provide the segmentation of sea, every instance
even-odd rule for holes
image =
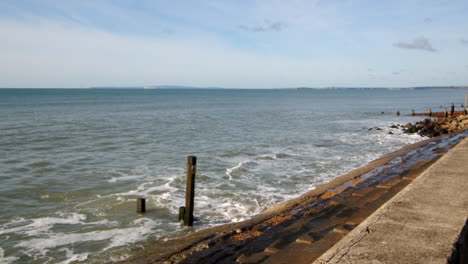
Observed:
[[[170,239],[213,226],[245,220],[260,213],[271,205],[297,197],[301,194],[365,164],[385,154],[424,139],[418,135],[405,134],[389,126],[422,120],[410,115],[411,111],[426,112],[429,107],[435,112],[454,103],[459,109],[466,91],[451,90],[329,89],[100,89],[0,89],[0,263],[101,263],[122,260],[152,241]],[[178,220],[179,207],[185,204],[186,161],[188,156],[197,156],[194,227],[184,227]],[[146,199],[147,213],[136,213],[136,200],[141,197]]]

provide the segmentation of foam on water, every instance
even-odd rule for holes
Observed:
[[[0,264],[8,264],[12,263],[17,260],[20,258],[14,257],[5,257],[4,252],[4,250],[1,246],[0,248]]]
[[[127,245],[144,240],[161,226],[161,221],[150,219],[145,217],[134,220],[126,227],[117,227],[118,223],[106,220],[94,222],[85,222],[86,216],[79,214],[61,214],[64,218],[56,217],[48,217],[30,220],[18,219],[2,226],[15,226],[8,228],[1,227],[0,234],[18,234],[26,237],[14,246],[18,248],[22,248],[24,253],[31,257],[38,258],[46,256],[50,250],[56,249],[59,252],[65,252],[67,260],[60,263],[69,263],[73,261],[82,261],[87,259],[89,253],[74,253],[72,248],[74,244],[96,241],[106,241],[105,246],[102,250],[105,251],[111,248]],[[106,228],[105,230],[89,231],[72,233],[66,233],[53,230],[58,225],[64,224],[69,225],[98,226],[102,226]],[[6,258],[2,256],[6,260],[14,260],[18,258],[12,257]],[[69,246],[70,248],[63,246]]]
[[[389,128],[390,124],[412,122],[414,117],[379,115],[381,111],[391,111],[397,107],[409,113],[420,96],[418,92],[306,91],[125,91],[71,91],[41,91],[35,90],[20,96],[14,92],[10,96],[0,89],[0,107],[4,118],[0,122],[0,159],[2,205],[0,209],[0,263],[65,263],[78,262],[103,263],[129,254],[132,248],[149,239],[166,238],[186,234],[189,230],[181,229],[177,219],[178,208],[185,203],[185,159],[189,154],[198,156],[195,209],[196,215],[195,230],[225,223],[241,221],[260,213],[270,205],[290,199],[400,147],[424,139],[416,135],[403,134],[400,130]],[[147,198],[147,211],[144,217],[135,213],[135,200],[139,197]],[[423,102],[424,108],[449,96],[449,92],[435,93]],[[403,159],[391,161],[398,167]],[[377,98],[376,103],[368,104],[371,98]]]
[[[62,248],[58,250],[61,251],[65,252],[66,260],[59,263],[60,264],[67,264],[78,261],[79,262],[87,260],[89,253],[75,254],[74,251],[67,248]]]

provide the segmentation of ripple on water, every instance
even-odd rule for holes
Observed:
[[[39,174],[51,172],[55,171],[55,169],[51,168],[41,168],[43,169],[39,169],[35,171],[34,172],[34,173],[38,173]]]
[[[131,143],[131,145],[145,145],[150,143],[146,141],[139,141]]]
[[[44,167],[48,166],[53,165],[51,162],[45,161],[38,161],[40,162],[36,162],[30,163],[26,166],[31,167]]]
[[[50,141],[54,142],[56,141],[69,139],[69,137],[58,136],[56,137],[41,137],[33,140],[30,142],[43,142]]]
[[[98,145],[105,146],[112,145],[115,143],[113,142],[108,141],[104,142],[98,143]]]
[[[116,150],[119,148],[115,146],[111,146],[107,147],[98,149],[98,151],[107,152],[111,151]]]
[[[15,172],[26,172],[30,171],[30,169],[25,167],[13,167],[15,168],[11,168],[10,171]]]
[[[14,164],[22,162],[21,160],[9,159],[11,160],[7,160],[2,163],[6,164]]]
[[[50,147],[34,147],[30,149],[34,151],[39,151],[50,150]]]

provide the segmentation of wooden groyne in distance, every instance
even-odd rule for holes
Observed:
[[[455,117],[466,114],[466,111],[454,111],[452,116],[449,112],[443,111],[445,112],[429,112],[429,111],[426,113],[415,113],[411,115],[416,116],[428,116],[440,118],[451,117]]]

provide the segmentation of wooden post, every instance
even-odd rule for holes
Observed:
[[[451,105],[451,112],[450,110],[451,113],[452,118],[454,115],[454,107],[455,109],[453,102]]]
[[[412,116],[415,116],[415,110],[412,110]]]
[[[186,199],[184,217],[184,224],[188,226],[192,226],[193,225],[194,217],[193,213],[194,209],[194,196],[195,186],[196,164],[196,157],[194,156],[189,156],[188,158],[187,167],[187,171],[186,194]]]
[[[185,207],[179,207],[179,214],[178,219],[179,221],[184,220],[185,214]]]
[[[137,213],[144,213],[146,210],[145,202],[145,198],[138,198],[137,201]]]
[[[398,115],[396,116],[400,116],[400,111],[398,110],[396,114]]]
[[[432,111],[430,107],[428,110],[428,115],[431,116],[432,116]]]
[[[448,112],[446,107],[444,107],[444,117],[447,118],[448,116]]]

